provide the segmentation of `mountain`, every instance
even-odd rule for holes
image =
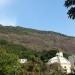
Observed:
[[[17,26],[16,27],[10,26],[4,26],[0,25],[0,40],[5,40],[9,42],[10,44],[12,41],[13,44],[22,45],[23,47],[38,51],[47,51],[51,50],[55,48],[59,48],[66,52],[70,53],[75,54],[75,37],[67,36],[63,34],[51,31],[42,31],[33,29],[25,28]]]

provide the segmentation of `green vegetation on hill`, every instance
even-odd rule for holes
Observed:
[[[15,44],[11,42],[6,41],[8,40],[1,39],[0,42],[0,75],[15,75],[13,74],[22,75],[26,74],[29,75],[33,75],[33,73],[37,75],[38,75],[40,74],[38,73],[43,73],[41,74],[40,75],[44,74],[42,75],[47,75],[47,70],[48,72],[47,68],[47,65],[46,64],[48,60],[54,56],[55,56],[55,55],[58,50],[54,49],[53,50],[40,52],[34,51],[30,49],[28,49],[21,45]],[[28,63],[23,64],[23,65],[18,62],[19,59],[21,59],[24,58],[28,59]]]
[[[21,27],[17,26],[17,27],[8,26],[4,26],[0,25],[0,75],[15,75],[13,74],[22,75],[48,75],[49,71],[48,70],[48,66],[46,64],[49,59],[55,56],[55,55],[58,50],[58,49],[62,49],[64,51],[62,52],[67,52],[65,53],[64,54],[64,56],[67,58],[69,54],[70,53],[74,53],[75,51],[74,52],[75,46],[75,39],[74,37],[70,37],[62,34],[50,31],[43,31],[31,29]],[[20,59],[21,59],[24,58],[28,59],[28,62],[25,64],[21,64],[17,61]],[[56,74],[61,74],[57,71],[52,74],[52,75],[58,73]]]
[[[58,33],[51,31],[42,31],[33,29],[25,28],[17,26],[16,27],[8,26],[4,26],[0,25],[0,39],[6,40],[7,41],[11,44],[12,43],[16,45],[20,45],[28,49],[29,49],[40,52],[43,51],[49,51],[53,49],[54,48],[60,48],[65,52],[71,53],[75,53],[75,37],[67,36],[63,34]]]

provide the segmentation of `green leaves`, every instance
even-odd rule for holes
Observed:
[[[75,0],[66,0],[64,5],[66,6],[64,7],[68,7],[67,8],[73,5],[75,5]]]
[[[0,49],[0,71],[1,71],[6,75],[7,75],[13,72],[15,68],[13,67],[16,66],[19,68],[19,65],[18,58],[19,60],[18,56],[12,53],[10,54],[5,51],[7,50]]]
[[[65,7],[69,8],[68,11],[68,13],[67,13],[69,16],[69,18],[74,19],[75,19],[75,5],[74,7],[75,3],[75,0],[66,0],[64,6],[65,4]]]

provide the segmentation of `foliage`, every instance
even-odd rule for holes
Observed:
[[[0,75],[2,74],[3,75],[11,75],[15,73],[18,75],[25,75],[23,74],[27,75],[25,74],[36,75],[47,75],[48,72],[46,63],[50,58],[54,57],[56,53],[58,50],[59,49],[55,49],[55,48],[49,51],[45,51],[41,52],[34,51],[30,49],[28,49],[23,46],[18,44],[14,44],[13,42],[9,42],[3,39],[1,39],[0,42]],[[18,61],[18,59],[21,59],[19,58],[24,58],[28,59],[28,62],[24,64],[20,64]]]
[[[20,66],[18,62],[18,56],[12,53],[10,54],[5,51],[7,50],[1,49],[0,50],[0,73],[3,73],[4,75],[8,75],[14,72],[15,68],[14,66],[18,67],[15,69],[17,69],[16,72],[18,71],[19,72],[18,68],[19,70],[20,68]]]
[[[65,5],[64,3],[65,7],[69,8],[68,13],[67,13],[71,19],[75,19],[75,5],[74,7],[75,3],[75,0],[65,0]]]
[[[40,57],[42,61],[46,62],[51,58],[55,56],[57,52],[57,50],[51,50],[49,51],[44,51],[41,53],[41,57]]]

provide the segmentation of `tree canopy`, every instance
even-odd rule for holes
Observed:
[[[68,12],[67,13],[69,18],[74,19],[75,19],[75,0],[65,0],[65,4],[64,2],[65,7],[69,8],[68,9]]]

